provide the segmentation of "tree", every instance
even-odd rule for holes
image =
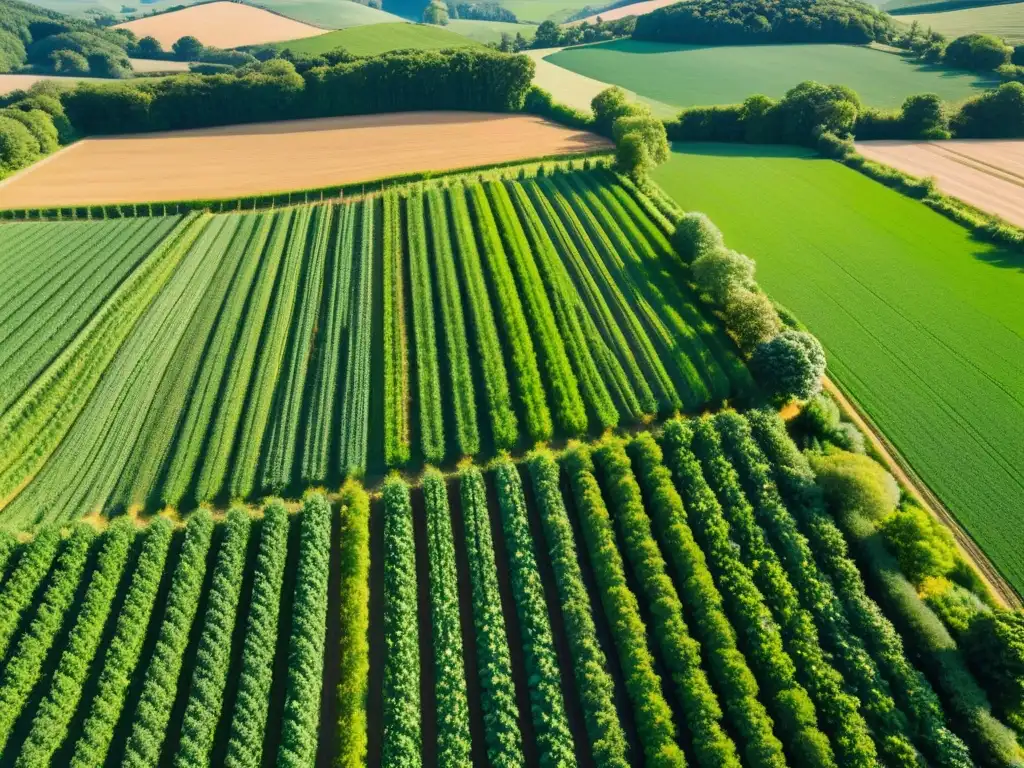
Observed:
[[[655,166],[642,135],[634,133],[623,135],[616,143],[616,161],[619,169],[636,181],[640,183]]]
[[[767,391],[778,398],[785,399],[794,397],[805,400],[820,392],[821,379],[825,372],[826,362],[824,351],[816,338],[809,333],[787,329],[769,341],[759,344],[751,357],[751,367]]]
[[[1014,611],[997,610],[977,615],[964,638],[964,646],[969,663],[986,688],[997,707],[1018,730],[1024,727],[1024,614]]]
[[[49,66],[55,74],[74,75],[87,74],[89,71],[89,64],[86,58],[79,53],[69,50],[58,50],[50,53],[47,60]]]
[[[608,136],[612,135],[612,131],[615,120],[629,113],[631,108],[628,101],[626,92],[620,87],[614,86],[605,89],[592,99],[591,105],[594,115],[594,130],[599,133]]]
[[[951,123],[954,135],[959,138],[999,138],[1024,137],[1024,84],[1017,82],[1009,82],[992,91],[983,94],[967,101],[953,117]]]
[[[548,20],[541,23],[536,31],[533,44],[533,48],[539,48],[556,47],[560,45],[562,40],[561,33],[559,26],[552,21]]]
[[[949,119],[941,99],[937,94],[924,94],[909,97],[903,102],[901,114],[901,122],[907,135],[914,138],[934,140],[950,138]]]
[[[677,224],[672,238],[674,246],[683,259],[689,262],[724,247],[723,235],[705,214],[698,212],[689,212],[684,215]]]
[[[198,61],[202,54],[204,47],[202,43],[194,36],[183,36],[176,41],[172,46],[172,50],[177,60],[184,61]]]
[[[1000,39],[992,35],[973,33],[954,39],[945,49],[944,60],[948,65],[965,69],[984,71],[990,71],[1010,61],[1011,49]]]
[[[0,173],[9,173],[33,162],[39,156],[39,144],[27,127],[20,122],[10,117],[0,115]]]
[[[945,577],[953,570],[957,561],[957,549],[949,530],[928,513],[914,505],[907,505],[894,512],[882,522],[880,529],[900,563],[902,571],[912,583],[919,585],[928,577]]]
[[[1014,47],[1011,57],[1011,63],[1020,66],[1024,66],[1024,44]]]
[[[723,305],[731,292],[748,291],[754,287],[755,262],[747,256],[725,248],[719,247],[706,252],[693,262],[692,271],[695,283],[700,291],[709,295],[716,304]]]
[[[821,129],[841,136],[852,133],[860,106],[859,99],[855,92],[845,86],[820,84],[812,81],[806,81],[789,90],[776,108],[780,116],[783,139],[791,143],[808,144],[814,140]]]
[[[724,314],[727,328],[736,338],[741,349],[749,351],[761,343],[770,340],[782,330],[781,321],[770,299],[764,293],[741,289],[729,292],[726,297]]]
[[[97,77],[112,78],[120,78],[127,77],[131,71],[131,65],[126,57],[118,57],[106,52],[91,53],[87,58],[90,74]]]
[[[449,20],[449,13],[447,4],[441,0],[431,0],[424,10],[423,15],[423,22],[427,24],[431,24],[443,26],[448,24]]]
[[[140,39],[136,46],[135,54],[141,58],[160,58],[164,53],[161,43],[155,38],[151,36],[147,36]]]
[[[839,450],[830,450],[823,454],[808,453],[807,456],[817,477],[817,481],[830,505],[840,512],[856,512],[873,521],[880,521],[889,515],[899,502],[900,490],[894,478],[879,464],[868,456]]]

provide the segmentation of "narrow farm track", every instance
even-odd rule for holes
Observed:
[[[612,148],[608,140],[588,132],[566,128],[536,117],[521,115],[440,111],[301,120],[82,140],[73,147],[6,180],[0,187],[0,208],[36,207],[222,198],[307,189],[379,179],[390,175],[443,170]]]
[[[868,437],[876,451],[884,458],[887,468],[911,493],[918,504],[938,519],[952,532],[962,554],[982,577],[994,596],[1004,608],[1021,609],[1024,605],[1020,596],[992,563],[979,546],[937,497],[917,475],[896,449],[838,384],[827,378],[824,381],[824,387],[838,402],[851,421]]]

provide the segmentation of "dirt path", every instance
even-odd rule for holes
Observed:
[[[1006,608],[1024,608],[1024,603],[1012,587],[1002,576],[984,553],[941,501],[917,476],[896,449],[834,382],[825,377],[824,387],[838,402],[848,417],[868,438],[873,446],[884,459],[888,469],[909,492],[917,503],[949,528],[963,557],[974,566],[1000,605]]]
[[[9,178],[0,187],[0,208],[10,208],[153,202],[236,197],[369,181],[399,174],[467,168],[486,164],[607,149],[612,146],[610,141],[589,132],[567,128],[531,115],[468,112],[413,112],[239,125],[187,131],[87,139]]]

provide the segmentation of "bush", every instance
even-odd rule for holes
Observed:
[[[81,75],[88,74],[89,70],[89,63],[86,57],[74,51],[68,50],[59,50],[49,53],[46,60],[46,64],[55,74],[68,75]]]
[[[944,577],[953,569],[958,556],[955,543],[949,530],[925,511],[914,505],[908,504],[897,510],[882,521],[879,528],[900,563],[903,573],[916,585],[920,585],[928,577]]]
[[[692,272],[695,283],[701,292],[710,296],[715,304],[724,305],[731,292],[750,290],[755,286],[754,276],[755,262],[747,256],[723,247],[717,247],[710,251],[706,251],[692,262]]]
[[[839,160],[843,160],[856,152],[853,142],[847,138],[841,138],[833,133],[823,130],[818,133],[816,140],[816,146],[819,152],[825,157]]]
[[[449,14],[447,4],[441,0],[432,0],[424,9],[422,19],[424,23],[438,25],[447,25],[449,21]]]
[[[30,130],[18,120],[5,115],[0,115],[0,175],[10,173],[31,163],[39,156],[40,146]]]
[[[859,98],[850,88],[838,85],[824,85],[811,81],[806,81],[789,90],[776,107],[781,128],[781,137],[784,142],[809,145],[822,129],[841,136],[852,134],[860,107]]]
[[[134,53],[137,57],[144,58],[159,58],[163,57],[165,53],[160,42],[155,38],[151,36],[147,36],[140,39],[136,45]]]
[[[854,133],[858,140],[891,139],[898,139],[902,137],[904,128],[902,111],[896,110],[883,110],[872,108],[866,108],[858,113],[857,119],[854,129]]]
[[[665,125],[649,112],[633,108],[631,112],[615,119],[611,129],[616,145],[616,159],[620,169],[635,181],[642,181],[655,166],[666,161],[670,152]]]
[[[565,125],[576,128],[593,128],[593,122],[588,115],[564,104],[555,102],[551,94],[547,91],[533,84],[527,92],[523,108],[526,112],[548,118]]]
[[[1015,82],[1003,84],[998,88],[966,101],[950,122],[955,138],[1015,138],[1024,137],[1024,84]]]
[[[204,47],[200,41],[194,36],[183,36],[176,41],[172,46],[172,51],[176,59],[182,61],[194,61],[199,59],[203,52]]]
[[[822,441],[830,443],[842,449],[855,453],[864,453],[864,437],[853,423],[842,422],[839,407],[832,398],[824,394],[818,394],[807,402],[796,417],[790,423],[790,428],[794,436],[794,440],[803,448],[819,448]]]
[[[922,596],[925,602],[947,627],[959,638],[965,633],[980,614],[987,613],[990,609],[979,597],[960,585],[942,577],[929,577],[920,586]]]
[[[603,135],[612,136],[613,125],[617,119],[630,113],[632,108],[628,102],[626,93],[622,88],[615,86],[602,91],[592,99],[591,105],[594,115],[594,130]]]
[[[127,57],[119,56],[106,52],[92,53],[87,57],[87,61],[90,74],[96,77],[111,78],[120,78],[127,77],[132,71]]]
[[[955,38],[945,49],[944,59],[945,63],[951,66],[966,69],[984,71],[991,71],[1004,64],[1009,63],[1011,56],[1011,51],[1002,40],[992,35],[974,33]]]
[[[675,248],[686,261],[692,261],[704,255],[722,248],[724,243],[722,233],[704,213],[692,212],[684,215],[677,224],[672,239]]]
[[[771,340],[758,345],[751,358],[751,367],[767,391],[777,397],[787,399],[793,397],[805,400],[820,391],[821,379],[825,372],[826,362],[824,351],[816,338],[807,332],[786,330]]]
[[[894,478],[879,464],[869,457],[844,451],[830,451],[823,454],[809,454],[808,458],[817,476],[818,482],[828,503],[838,509],[852,510],[870,520],[881,521],[894,510],[899,500],[900,490]]]
[[[728,106],[696,107],[684,109],[675,120],[666,125],[669,138],[675,141],[711,141],[738,142],[747,140],[743,108],[740,104]],[[772,138],[765,141],[776,141]]]
[[[27,128],[37,142],[41,153],[48,154],[59,148],[59,143],[58,131],[51,116],[39,109],[24,110],[20,109],[7,109],[0,111],[0,115],[18,121]]]
[[[963,647],[970,666],[987,690],[994,704],[1018,730],[1024,728],[1024,614],[1017,611],[998,610],[977,616],[963,639]]]
[[[900,123],[906,138],[937,140],[950,139],[949,120],[940,97],[935,94],[924,94],[907,97],[902,106]]]
[[[763,293],[743,289],[730,291],[727,295],[724,310],[726,327],[736,338],[741,349],[748,351],[778,334],[782,329],[782,323],[770,299]]]

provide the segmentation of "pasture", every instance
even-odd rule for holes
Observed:
[[[298,40],[285,39],[275,44],[278,49],[289,49],[294,52],[317,55],[342,47],[353,55],[370,56],[401,49],[433,50],[480,45],[470,38],[439,26],[407,23],[386,23],[361,26],[329,32],[312,37],[306,36]]]
[[[1024,141],[1008,140],[958,140],[935,142],[879,141],[857,143],[857,150],[864,156],[922,178],[933,177],[941,191],[989,213],[994,214],[1018,226],[1024,226]]]
[[[560,24],[576,12],[588,6],[594,4],[592,0],[501,0],[500,5],[514,13],[520,22],[539,24],[547,19]]]
[[[460,112],[426,112],[373,115],[242,125],[168,133],[82,140],[44,163],[32,167],[0,184],[0,207],[14,207],[137,202],[219,198],[322,187],[350,182],[369,181],[395,174],[447,169],[611,148],[609,141],[588,132],[569,129],[532,116]]]
[[[995,35],[1004,39],[1011,45],[1024,43],[1024,3],[1018,2],[939,12],[900,15],[896,17],[898,21],[908,24],[918,22],[923,29],[932,29],[953,38],[970,33],[983,33]]]
[[[483,44],[500,42],[503,34],[507,34],[514,39],[520,33],[525,39],[530,40],[534,37],[537,25],[533,24],[517,23],[463,19],[451,19],[445,29],[464,36]]]
[[[124,764],[587,765],[778,765],[805,749],[822,765],[920,764],[928,755],[971,766],[998,723],[978,728],[971,698],[980,692],[958,651],[930,648],[888,594],[876,605],[837,527],[814,493],[814,477],[776,415],[725,413],[696,420],[671,420],[660,433],[572,446],[560,457],[542,450],[518,465],[500,458],[485,470],[467,464],[448,477],[429,469],[418,488],[392,476],[374,500],[352,482],[331,502],[320,494],[308,495],[298,511],[272,500],[258,517],[236,507],[219,523],[202,509],[176,530],[163,518],[140,530],[128,518],[100,532],[80,523],[64,535],[48,528],[25,544],[2,538],[0,648],[11,661],[0,676],[0,749],[24,764]],[[934,685],[916,667],[960,670],[955,684],[941,674]]]
[[[949,102],[960,102],[994,84],[993,79],[977,74],[961,74],[911,63],[895,55],[858,46],[826,45],[734,46],[705,47],[620,40],[602,44],[563,50],[548,57],[548,62],[594,79],[621,86],[644,97],[680,107],[739,103],[754,93],[780,98],[786,91],[804,80],[847,85],[857,92],[866,105],[878,107],[898,107],[908,95],[933,92]]]
[[[1024,264],[1020,256],[971,239],[966,230],[924,206],[838,164],[792,148],[714,145],[677,145],[671,161],[654,175],[666,191],[686,209],[704,211],[719,224],[731,246],[757,259],[760,285],[810,327],[828,350],[830,373],[864,409],[1019,592],[1024,588],[1024,557],[1017,532],[1024,526],[1024,447],[1014,426],[1024,422],[1024,312],[1019,298],[1024,287]]]

